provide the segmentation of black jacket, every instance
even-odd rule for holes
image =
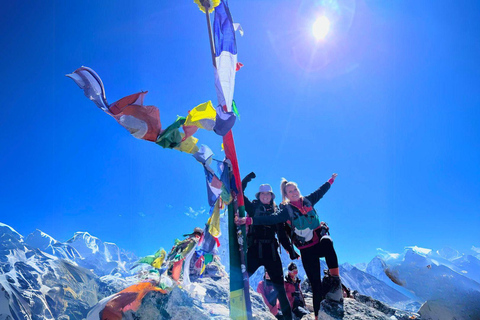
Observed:
[[[276,234],[279,241],[286,251],[290,253],[293,248],[291,243],[287,235],[283,223],[279,223],[275,225],[259,225],[255,226],[251,225],[248,227],[247,240],[248,248],[259,245],[266,246],[271,246],[272,242],[278,248],[278,242],[275,236]],[[260,201],[256,199],[251,202],[244,194],[245,209],[250,217],[262,217],[260,216],[268,217],[275,214],[278,208],[273,206],[273,199],[270,204],[264,204]],[[248,182],[242,181],[242,186],[244,191]]]

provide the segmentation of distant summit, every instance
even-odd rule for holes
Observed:
[[[98,238],[91,235],[87,232],[76,232],[73,237],[66,242],[67,245],[72,247],[79,253],[81,258],[77,261],[82,267],[93,270],[97,275],[101,276],[113,273],[119,273],[125,276],[130,274],[129,270],[137,259],[135,255],[132,254],[120,249],[116,244],[102,241]]]

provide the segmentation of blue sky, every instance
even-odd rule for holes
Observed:
[[[233,129],[242,176],[254,170],[257,176],[245,193],[252,198],[261,183],[271,183],[277,195],[281,176],[297,182],[305,195],[316,189],[335,172],[339,174],[335,184],[316,207],[323,220],[329,223],[340,262],[369,262],[379,247],[395,253],[414,245],[436,249],[449,245],[462,251],[480,245],[478,235],[480,223],[480,41],[480,3],[473,1],[360,1],[271,1],[229,0],[233,18],[243,26],[245,37],[237,36],[238,60],[245,65],[237,74],[235,97],[241,117]],[[175,238],[206,222],[208,209],[203,169],[190,155],[136,139],[87,99],[73,81],[63,76],[83,65],[93,68],[103,79],[109,103],[141,90],[149,90],[144,103],[158,106],[163,127],[204,101],[216,101],[205,18],[192,1],[144,1],[137,3],[122,1],[2,2],[0,26],[1,68],[3,106],[0,110],[0,142],[2,178],[0,189],[0,220],[26,236],[37,228],[64,242],[77,231],[87,231],[105,241],[113,242],[139,255],[151,254],[161,246],[170,248]],[[315,41],[311,29],[315,18],[323,14],[331,19],[331,29],[324,42]],[[207,131],[195,135],[221,159],[220,137]],[[191,209],[206,212],[193,218],[185,214]]]

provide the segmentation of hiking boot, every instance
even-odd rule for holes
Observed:
[[[343,292],[340,277],[338,276],[325,276],[323,280],[322,286],[323,292],[325,299],[337,302],[341,302],[343,299]]]

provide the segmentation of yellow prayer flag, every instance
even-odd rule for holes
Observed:
[[[209,232],[213,237],[217,238],[221,235],[220,224],[220,204],[221,200],[219,199],[218,198],[215,204],[213,212],[209,220]]]
[[[205,0],[205,2],[208,1],[209,3],[209,13],[212,13],[215,7],[216,7],[220,4],[220,0]],[[205,13],[205,8],[201,2],[200,0],[194,0],[194,3],[196,3],[201,11],[204,13]]]
[[[164,261],[166,255],[166,251],[163,249],[161,249],[161,251],[160,256],[155,259],[152,263],[152,266],[155,268],[160,269]]]
[[[178,146],[173,149],[179,150],[179,151],[191,154],[195,154],[199,149],[197,145],[198,139],[192,136],[189,136],[188,138],[181,142],[179,146]],[[185,135],[184,133],[180,133],[182,138],[182,140]]]
[[[196,126],[199,128],[205,129],[210,131],[214,129],[216,117],[216,111],[211,102],[212,101],[207,102],[199,105],[190,111],[183,126]]]

